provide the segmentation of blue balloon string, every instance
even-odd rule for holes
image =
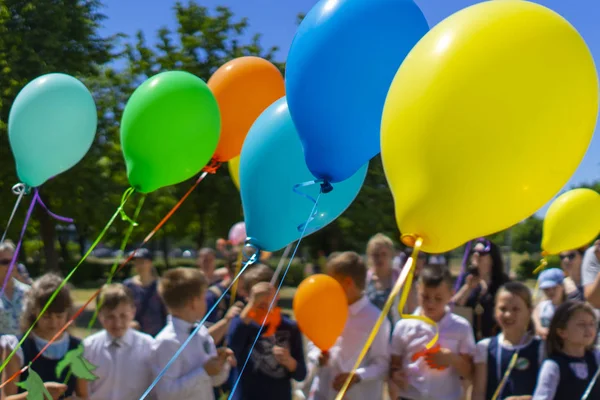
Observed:
[[[326,187],[327,183],[322,180],[314,180],[294,185],[293,190],[295,193],[306,198],[314,204],[318,201],[310,195],[301,191],[301,188],[310,186],[318,184],[322,184],[322,189]],[[316,207],[314,206],[313,211],[305,223],[301,224],[297,227],[298,231],[302,232],[302,237],[307,232],[306,230],[309,223],[313,221],[317,215],[318,212]],[[311,233],[321,228],[321,226],[313,226],[307,233]],[[323,193],[325,193],[325,190],[321,190],[319,193],[319,197]]]
[[[273,307],[277,299],[277,296],[280,291],[290,267],[302,240],[306,233],[307,226],[314,217],[316,213],[319,200],[323,191],[321,191],[315,200],[308,195],[301,193],[301,194],[314,201],[313,208],[309,217],[304,225],[301,235],[296,245],[276,291],[275,295],[272,299],[264,319],[261,325],[258,333],[254,340],[247,357],[239,373],[235,383],[228,398],[228,400],[232,399],[236,389],[238,386],[244,371],[250,359],[252,353],[261,335],[267,320],[267,318]],[[312,183],[304,183],[306,184],[295,185],[294,189],[299,186],[307,186]],[[317,183],[316,181],[311,184]]]
[[[258,252],[252,256],[244,265],[231,283],[221,295],[217,301],[209,311],[205,315],[196,328],[192,332],[172,357],[140,398],[139,400],[145,399],[171,366],[176,359],[177,359],[201,328],[207,319],[216,308],[233,286],[245,270],[246,268],[255,263],[258,259]]]

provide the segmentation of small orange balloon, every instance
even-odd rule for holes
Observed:
[[[244,140],[251,126],[264,110],[277,100],[285,96],[285,82],[280,72],[273,64],[266,60],[258,57],[247,56],[234,59],[221,66],[208,81],[208,86],[212,91],[218,103],[221,115],[221,131],[219,143],[213,157],[215,161],[226,162],[240,154]]]
[[[299,286],[295,294],[293,304],[294,314],[300,330],[322,351],[327,351],[336,343],[337,339],[342,333],[348,317],[348,305],[346,296],[340,284],[328,275],[316,274],[305,279]]]

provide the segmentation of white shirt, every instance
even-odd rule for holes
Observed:
[[[89,382],[90,400],[108,400],[139,399],[151,383],[153,379],[152,370],[150,364],[154,339],[150,336],[132,329],[129,329],[122,338],[114,339],[104,330],[88,337],[83,341],[85,358],[98,368],[93,372],[98,376],[97,380]],[[149,399],[153,398],[151,392]],[[118,346],[113,345],[113,340]]]
[[[156,397],[160,400],[214,400],[213,386],[217,387],[223,384],[229,376],[230,367],[227,363],[222,371],[214,377],[209,376],[204,369],[204,364],[210,359],[218,355],[213,340],[206,327],[202,326],[198,332],[156,385]],[[167,326],[156,336],[153,348],[152,366],[155,378],[159,374],[190,334],[192,324],[169,315]]]
[[[381,311],[369,301],[367,297],[362,297],[359,301],[349,306],[349,315],[343,333],[329,352],[330,356],[329,364],[319,369],[316,373],[309,398],[313,400],[334,400],[338,392],[332,386],[334,378],[339,374],[351,371],[379,316]],[[362,380],[350,388],[344,396],[345,400],[381,399],[383,395],[383,382],[387,379],[390,361],[389,347],[390,327],[389,319],[385,318],[381,327],[363,361],[355,373]],[[313,345],[308,355],[310,362],[317,363],[321,351]]]
[[[459,373],[452,367],[442,370],[438,370],[429,368],[424,358],[420,357],[416,361],[412,361],[413,355],[425,349],[427,344],[435,336],[435,328],[425,322],[413,319],[405,319],[398,322],[395,327],[392,338],[391,351],[393,355],[402,357],[402,367],[408,379],[408,388],[400,391],[400,397],[424,400],[435,399],[453,400],[462,398],[462,387]],[[445,316],[438,322],[439,336],[439,343],[442,348],[447,348],[454,353],[473,356],[475,352],[475,343],[472,328],[466,319],[450,312],[447,306]],[[416,309],[414,315],[420,315],[420,309]]]

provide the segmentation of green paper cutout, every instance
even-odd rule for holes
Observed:
[[[84,348],[82,344],[79,347],[68,352],[62,360],[58,364],[56,368],[56,374],[59,378],[63,372],[68,366],[75,377],[89,381],[93,381],[99,378],[93,373],[98,368],[84,357]]]
[[[28,370],[29,373],[27,379],[23,382],[19,382],[15,384],[26,391],[27,391],[27,400],[53,400],[53,399],[47,388],[44,385],[44,383],[40,376],[30,367]]]

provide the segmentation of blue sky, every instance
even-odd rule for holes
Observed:
[[[199,4],[211,8],[219,5],[228,6],[239,17],[248,17],[250,24],[249,34],[262,33],[264,47],[276,45],[280,48],[279,58],[284,61],[296,29],[296,15],[301,12],[307,13],[317,0],[196,0]],[[172,10],[175,0],[104,0],[106,7],[104,12],[109,18],[104,24],[103,33],[108,34],[120,32],[132,35],[141,29],[149,41],[153,40],[156,31],[161,27],[175,27],[175,18]],[[600,65],[600,30],[597,25],[600,20],[600,0],[537,0],[536,2],[546,6],[558,12],[573,24],[585,39],[593,54],[596,61],[596,65]],[[474,0],[416,0],[432,27],[436,24],[456,11],[479,2]],[[593,141],[583,162],[567,187],[576,184],[600,179],[600,132]],[[544,162],[543,154],[531,154]],[[546,160],[550,163],[560,163],[560,160]]]

